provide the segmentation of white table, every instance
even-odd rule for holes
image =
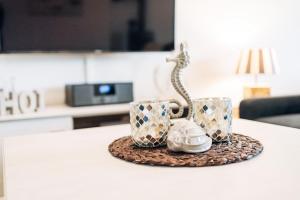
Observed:
[[[128,102],[123,104],[103,105],[96,106],[78,107],[70,107],[66,105],[47,106],[44,110],[34,113],[0,116],[0,171],[2,171],[2,138],[7,137],[13,136],[17,135],[40,134],[48,132],[58,132],[72,130],[73,128],[73,118],[83,117],[100,116],[129,113],[129,106]],[[4,195],[3,194],[2,173],[0,173],[0,196]]]
[[[90,200],[111,199],[120,200],[124,199],[135,200],[141,199],[145,200],[162,199],[191,199],[215,200],[219,199],[238,200],[266,200],[299,199],[300,183],[300,130],[267,124],[241,120],[234,120],[234,131],[249,135],[261,141],[265,148],[261,155],[249,161],[224,166],[199,168],[183,168],[153,167],[133,164],[112,157],[106,148],[114,139],[128,134],[130,130],[128,125],[115,126],[57,133],[20,136],[4,139],[4,174],[5,194],[6,200]]]

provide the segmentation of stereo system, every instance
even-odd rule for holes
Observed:
[[[67,105],[74,107],[84,106],[101,105],[108,104],[127,103],[133,101],[133,83],[101,83],[99,84],[88,84],[70,85],[66,85],[66,101]]]

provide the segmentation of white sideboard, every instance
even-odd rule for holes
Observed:
[[[45,110],[35,113],[25,114],[21,114],[5,116],[0,116],[0,137],[5,136],[17,135],[22,134],[27,134],[49,132],[53,132],[71,130],[73,129],[73,118],[84,117],[98,116],[111,115],[129,112],[129,104],[115,104],[113,105],[92,106],[86,107],[69,107],[65,105],[53,106],[48,106]]]

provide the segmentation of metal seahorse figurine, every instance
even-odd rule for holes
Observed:
[[[186,118],[189,120],[191,119],[193,111],[193,108],[192,101],[189,95],[183,85],[181,79],[181,70],[189,65],[189,56],[187,52],[184,48],[184,46],[181,42],[180,48],[180,52],[179,55],[175,58],[172,59],[168,58],[167,57],[167,62],[175,62],[176,64],[172,72],[171,79],[172,84],[175,90],[184,98],[187,103],[188,107],[188,114]],[[177,114],[179,118],[183,113],[183,108],[182,106]]]
[[[181,119],[175,122],[173,126],[169,130],[167,140],[167,145],[170,150],[175,152],[180,151],[190,153],[198,153],[206,151],[210,149],[212,144],[212,139],[208,137],[200,127],[194,122],[191,119],[193,112],[193,106],[192,101],[189,95],[183,85],[180,76],[181,70],[188,66],[189,62],[189,56],[187,52],[184,48],[184,44],[180,44],[180,53],[176,58],[170,59],[167,58],[167,62],[175,62],[176,64],[172,72],[171,77],[171,81],[173,86],[178,93],[184,98],[187,103],[188,107],[188,114],[186,119]],[[179,111],[180,112],[176,113],[176,117],[181,117],[183,113],[183,108],[181,105]]]

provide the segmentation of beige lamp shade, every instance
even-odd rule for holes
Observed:
[[[236,74],[256,74],[254,75],[261,74],[276,74],[279,72],[278,69],[277,59],[274,50],[269,48],[259,48],[255,49],[250,49],[242,51],[238,65]]]

